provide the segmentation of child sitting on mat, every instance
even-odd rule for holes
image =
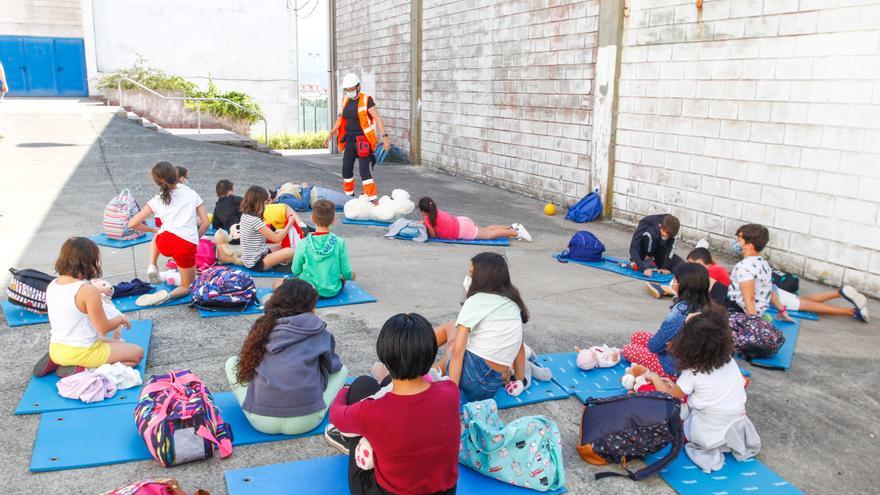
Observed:
[[[267,190],[259,186],[251,186],[247,191],[241,204],[242,215],[239,224],[239,235],[241,250],[241,258],[244,266],[255,271],[262,272],[281,264],[289,264],[294,254],[292,247],[281,247],[281,243],[288,237],[290,231],[298,221],[296,214],[289,208],[282,212],[283,226],[273,231],[264,219],[264,210],[268,206],[269,194]],[[273,249],[269,244],[276,245]]]
[[[525,348],[523,342],[523,324],[529,320],[529,313],[516,287],[512,284],[507,263],[500,254],[485,252],[472,257],[469,272],[464,282],[466,299],[456,320],[447,322],[435,330],[438,346],[446,345],[446,357],[441,363],[441,369],[459,386],[466,401],[476,401],[491,398],[510,381],[514,384],[509,388],[517,395],[525,388]]]
[[[679,233],[680,225],[678,218],[670,214],[661,214],[643,217],[639,222],[632,236],[630,248],[630,260],[635,270],[642,272],[650,278],[655,270],[665,274],[671,273],[679,263],[684,262],[679,256],[674,254],[674,248],[675,236]]]
[[[99,248],[93,241],[82,237],[73,237],[64,242],[54,268],[59,276],[48,285],[46,292],[50,330],[50,342],[49,351],[34,367],[34,376],[43,376],[54,371],[66,376],[84,368],[95,368],[106,363],[112,364],[118,362],[132,367],[137,365],[143,357],[144,351],[141,347],[120,341],[118,331],[115,339],[102,339],[120,327],[131,328],[128,320],[122,313],[110,319],[106,316],[100,291],[88,281],[102,276]]]
[[[340,391],[330,409],[330,424],[325,431],[325,438],[331,445],[349,456],[348,478],[350,493],[354,495],[415,494],[451,495],[456,492],[460,433],[459,390],[451,380],[429,381],[425,379],[437,355],[438,346],[429,322],[419,314],[411,313],[392,316],[382,327],[376,345],[377,356],[390,373],[382,385],[371,376],[362,376]],[[356,456],[361,437],[371,444],[373,469],[360,469]],[[390,381],[392,389],[383,395],[376,395]]]
[[[233,225],[239,224],[242,215],[241,208],[242,198],[234,194],[234,186],[232,182],[225,179],[218,181],[215,187],[215,191],[218,198],[214,208],[212,224],[215,229],[221,229],[229,232]],[[233,243],[238,244],[238,238]]]
[[[148,279],[151,284],[157,285],[161,282],[157,265],[158,259],[160,253],[156,244],[156,238],[154,237],[150,243],[150,263],[147,269],[147,275]],[[188,181],[188,170],[181,166],[176,166],[175,169],[177,173],[178,180],[178,184],[181,188],[186,185]],[[156,215],[155,214],[154,219],[155,226],[158,228],[162,228],[162,221],[160,216]]]
[[[335,205],[328,200],[319,200],[314,205],[312,211],[312,218],[315,225],[316,231],[307,235],[297,246],[292,267],[292,274],[313,285],[321,298],[331,298],[341,292],[346,280],[354,280],[355,275],[352,271],[347,253],[345,240],[330,232],[330,228],[335,218]]]
[[[255,429],[263,433],[295,435],[312,430],[323,421],[328,406],[345,383],[348,372],[336,351],[334,337],[323,320],[314,313],[318,295],[312,286],[300,280],[286,279],[276,290],[265,306],[265,314],[255,321],[238,355],[228,359],[225,366],[226,375],[236,398],[248,420]]]
[[[694,312],[703,311],[715,306],[709,297],[709,276],[705,267],[696,263],[681,263],[676,269],[671,286],[677,295],[677,301],[672,307],[655,335],[645,331],[635,332],[631,337],[631,342],[623,347],[622,352],[625,359],[635,364],[639,364],[665,378],[675,378],[679,371],[667,348],[668,343],[674,338],[681,328],[687,315]]]
[[[428,197],[423,197],[418,201],[418,206],[429,237],[452,240],[466,240],[485,239],[514,238],[531,242],[532,238],[523,225],[515,223],[510,226],[494,225],[479,227],[471,218],[464,216],[454,216],[438,208],[434,200]]]
[[[726,268],[722,265],[718,264],[714,261],[710,252],[707,248],[699,247],[691,251],[687,256],[687,261],[703,265],[707,269],[710,279],[710,289],[709,291],[712,301],[719,305],[726,306],[728,288],[730,284],[730,275]],[[652,282],[646,282],[646,286],[649,294],[658,299],[665,297],[674,297],[675,294],[669,286],[664,286],[660,284]]]
[[[189,294],[189,287],[196,277],[195,256],[199,240],[205,233],[210,225],[203,202],[197,193],[179,181],[178,172],[174,166],[167,162],[161,161],[152,168],[151,174],[154,181],[160,189],[160,194],[151,199],[143,209],[130,219],[129,226],[144,233],[148,231],[157,233],[155,240],[158,251],[164,256],[172,258],[176,264],[181,276],[181,284],[169,293],[163,290],[141,296],[135,303],[140,306],[158,305],[168,300],[183,297]],[[152,215],[163,218],[161,228],[149,227],[143,222]],[[158,272],[156,264],[151,262],[147,269],[148,274],[153,282],[152,270]]]
[[[733,358],[734,344],[726,313],[722,308],[716,307],[702,313],[690,315],[678,335],[671,341],[669,351],[682,373],[675,384],[650,371],[646,376],[657,390],[680,399],[687,397],[687,403],[683,410],[685,436],[688,441],[684,448],[690,460],[706,473],[719,470],[724,466],[724,453],[731,452],[739,462],[755,457],[761,449],[761,440],[754,426],[746,414],[745,406],[747,399],[744,379],[738,366]]]

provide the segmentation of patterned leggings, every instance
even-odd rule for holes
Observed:
[[[665,371],[660,362],[657,355],[650,351],[647,345],[648,341],[654,335],[646,331],[639,331],[632,334],[631,339],[631,343],[624,346],[622,350],[623,357],[632,363],[639,364],[658,374],[661,377],[670,379],[674,381],[676,377],[670,375]]]

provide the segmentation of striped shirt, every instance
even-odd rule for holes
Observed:
[[[239,226],[241,256],[244,266],[251,268],[255,265],[260,258],[268,249],[265,237],[258,231],[266,225],[261,218],[248,214],[242,214]]]

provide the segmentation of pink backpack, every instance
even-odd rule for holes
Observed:
[[[180,488],[176,480],[168,478],[152,478],[138,481],[104,493],[103,495],[187,495],[187,493]],[[197,490],[194,495],[208,495],[208,492],[201,490]]]
[[[216,245],[212,240],[205,238],[201,238],[197,247],[195,258],[197,270],[202,271],[214,266],[217,262],[216,253]]]

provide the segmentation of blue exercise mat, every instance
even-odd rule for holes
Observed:
[[[30,466],[32,472],[52,471],[90,467],[153,459],[138,432],[133,416],[135,404],[126,404],[89,410],[74,410],[43,414],[38,428]],[[221,417],[232,426],[234,446],[286,440],[322,434],[328,422],[327,418],[313,430],[300,435],[268,435],[254,430],[243,414],[232,392],[213,393],[216,406],[221,409]]]
[[[577,397],[581,402],[585,402],[589,397],[600,398],[622,395],[628,392],[621,383],[621,379],[629,363],[622,359],[616,366],[608,368],[595,368],[589,371],[584,371],[577,367],[576,362],[577,353],[571,352],[569,353],[543,354],[537,357],[538,362],[541,366],[549,368],[553,374],[553,381]]]
[[[818,321],[820,318],[818,314],[810,312],[789,310],[788,313],[792,318],[798,318],[803,320]],[[772,307],[767,310],[767,312],[775,317],[777,314],[777,310]]]
[[[112,239],[103,234],[90,235],[88,238],[100,246],[102,246],[119,249],[123,249],[150,242],[154,238],[154,233],[147,233],[137,238],[129,240],[120,240]]]
[[[38,314],[27,311],[20,307],[13,304],[7,300],[2,301],[2,310],[10,327],[15,327],[29,325],[49,323],[48,314]],[[111,300],[119,311],[124,313],[142,310],[146,310],[179,305],[189,304],[191,300],[189,296],[167,301],[159,305],[153,306],[138,306],[134,303],[140,295],[134,295]],[[170,292],[176,288],[163,283],[155,287],[151,292],[158,290],[166,290]]]
[[[519,396],[515,397],[510,396],[503,388],[498,391],[494,397],[494,399],[499,409],[503,409],[516,407],[554,400],[564,399],[571,396],[571,392],[560,386],[552,380],[545,382],[533,380],[532,385]]]
[[[350,225],[367,226],[386,227],[386,228],[391,226],[393,222],[387,222],[371,220],[358,220],[354,219],[344,218],[342,222],[344,224]]]
[[[349,495],[349,491],[347,474],[348,464],[348,456],[337,455],[301,461],[224,471],[228,495],[288,495],[294,486],[296,495]],[[498,481],[478,473],[467,467],[459,465],[459,476],[456,492],[463,495],[485,494],[498,495],[525,495],[539,493],[531,489],[519,487]],[[565,487],[554,491],[542,492],[549,494],[560,494],[566,492]]]
[[[671,274],[662,274],[655,271],[651,277],[647,277],[640,271],[634,270],[627,266],[620,266],[625,260],[607,256],[600,262],[589,262],[571,259],[564,257],[559,253],[552,256],[562,263],[573,263],[595,268],[615,273],[639,280],[666,284],[670,283],[673,277]]]
[[[257,314],[263,314],[264,307],[263,302],[264,298],[272,293],[272,289],[268,288],[257,288],[257,297],[259,301],[247,307],[244,311],[234,310],[213,311],[202,308],[197,308],[202,318],[208,318],[232,316],[237,316]]]
[[[452,239],[430,238],[425,242],[432,243],[459,244],[468,245],[479,245],[502,246],[509,246],[510,242],[508,238],[492,239],[476,239],[472,240],[460,239]],[[413,237],[404,235],[397,235],[392,238],[403,240],[413,240]]]
[[[786,370],[790,368],[793,360],[797,339],[799,334],[800,322],[796,320],[793,322],[774,321],[773,323],[776,328],[782,331],[785,336],[785,342],[778,352],[774,355],[768,358],[757,358],[750,361],[752,365],[765,368],[781,370]],[[742,360],[742,356],[736,356]]]
[[[283,278],[291,275],[291,268],[288,264],[285,269],[279,270],[277,266],[267,271],[256,271],[240,265],[225,265],[227,268],[240,271],[247,274],[253,278]]]
[[[730,454],[725,454],[725,463],[722,469],[707,474],[690,461],[683,448],[678,457],[658,474],[680,495],[699,495],[714,494],[737,495],[765,494],[776,495],[803,495],[803,492],[756,459],[739,462]],[[645,459],[649,463],[663,457],[668,451],[668,447]]]
[[[78,400],[65,398],[58,395],[56,384],[60,379],[54,373],[41,377],[32,377],[15,411],[16,415],[34,414],[77,409],[89,409],[122,404],[137,403],[141,388],[140,386],[118,391],[114,397],[95,403],[85,403]],[[126,342],[139,345],[144,351],[144,357],[136,368],[143,378],[147,358],[153,325],[151,320],[136,320],[131,322],[132,326],[131,330],[123,330],[122,337]]]

